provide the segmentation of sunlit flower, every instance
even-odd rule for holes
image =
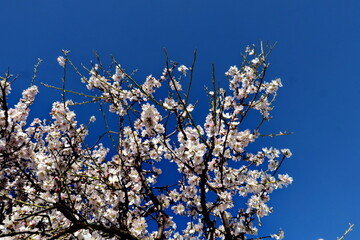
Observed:
[[[281,230],[280,229],[278,234],[272,234],[271,237],[277,240],[280,240],[284,238],[284,231]]]
[[[189,70],[185,65],[180,65],[182,66],[178,67],[178,71],[181,72],[185,77],[186,75],[186,71]]]
[[[61,67],[65,67],[66,60],[63,56],[59,56],[57,59],[58,63]]]

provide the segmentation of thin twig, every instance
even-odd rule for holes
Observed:
[[[343,240],[347,234],[353,230],[354,224],[349,224],[350,226],[349,227],[345,232],[340,238],[337,239],[339,240]]]
[[[34,85],[36,77],[37,77],[37,70],[42,61],[42,59],[38,58],[37,64],[34,66],[34,70],[32,80],[30,86]]]

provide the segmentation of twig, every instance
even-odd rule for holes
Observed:
[[[336,238],[339,240],[343,240],[347,234],[353,230],[354,224],[349,224],[350,226],[349,227],[345,232],[340,238]]]
[[[34,85],[36,77],[37,77],[37,70],[42,61],[42,59],[38,58],[37,64],[34,66],[33,75],[31,83],[31,86]]]

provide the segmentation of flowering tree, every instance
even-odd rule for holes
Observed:
[[[91,116],[89,125],[77,124],[75,111],[71,111],[72,101],[65,98],[66,89],[62,87],[62,101],[54,102],[50,113],[52,120],[28,119],[28,115],[38,89],[34,84],[22,92],[22,97],[15,106],[10,107],[8,101],[13,77],[8,73],[0,79],[0,239],[253,239],[262,218],[273,211],[268,205],[272,191],[292,183],[292,178],[286,174],[279,174],[279,169],[285,158],[292,156],[289,149],[262,148],[253,153],[248,151],[248,146],[261,136],[260,129],[262,123],[270,119],[272,103],[281,84],[280,79],[265,81],[265,75],[268,65],[266,59],[272,47],[261,47],[260,51],[247,47],[241,66],[232,66],[225,74],[229,82],[229,90],[214,88],[208,92],[210,107],[203,123],[199,124],[195,121],[196,104],[189,101],[196,54],[191,68],[168,61],[160,77],[148,76],[143,83],[135,81],[132,74],[127,74],[118,62],[113,58],[112,72],[103,68],[101,64],[94,65],[83,74],[70,60],[66,50],[57,60],[64,69],[64,84],[67,70],[70,66],[79,74],[90,93],[80,95],[109,108],[109,112],[117,117],[117,130],[111,129],[105,120],[108,134],[113,144],[108,148],[101,143],[102,137],[91,146],[85,140],[89,126],[96,119]],[[250,111],[259,111],[259,125],[253,129],[245,129],[244,122]],[[174,168],[180,178],[173,182],[159,180],[163,173],[165,165],[167,172]],[[284,234],[280,229],[278,233],[260,237],[282,239]]]

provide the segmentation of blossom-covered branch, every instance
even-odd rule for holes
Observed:
[[[249,146],[260,136],[261,125],[271,118],[272,104],[281,85],[280,79],[268,81],[264,78],[269,65],[266,60],[270,49],[261,46],[259,54],[255,48],[247,47],[242,66],[233,66],[224,74],[229,82],[229,90],[215,88],[209,92],[210,105],[203,122],[197,122],[193,116],[200,111],[189,96],[190,91],[188,79],[193,77],[194,64],[190,67],[167,61],[160,76],[150,75],[143,81],[135,80],[135,75],[127,73],[117,61],[113,59],[114,72],[105,70],[101,64],[97,64],[81,73],[70,60],[67,51],[57,59],[64,72],[62,92],[62,101],[54,102],[50,112],[51,122],[37,118],[29,120],[28,115],[38,90],[35,84],[23,91],[22,97],[14,107],[9,106],[7,100],[11,91],[12,76],[8,74],[0,78],[0,185],[0,237],[4,239],[220,239],[250,239],[257,234],[262,218],[273,212],[268,203],[272,192],[293,182],[289,174],[280,174],[279,169],[285,159],[291,157],[290,150],[265,147],[255,152],[248,151]],[[105,122],[107,132],[113,141],[113,146],[107,146],[99,139],[93,147],[88,146],[86,137],[89,133],[89,125],[79,124],[76,119],[76,113],[71,109],[74,102],[65,98],[65,93],[77,93],[65,88],[66,74],[72,67],[91,93],[81,95],[89,101],[99,103],[105,118],[111,114],[118,117],[118,124],[114,130]],[[253,129],[247,128],[244,122],[250,111],[259,112],[259,124]],[[284,232],[259,237],[282,239]],[[179,177],[175,180],[162,177],[166,172]],[[90,117],[89,122],[95,121],[95,117]]]

